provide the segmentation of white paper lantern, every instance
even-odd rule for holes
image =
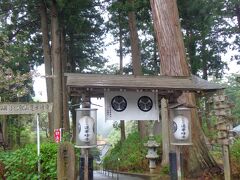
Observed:
[[[83,116],[85,117],[80,118],[78,123],[79,131],[78,138],[79,136],[80,141],[85,142],[89,142],[93,139],[94,135],[94,119],[88,116]]]
[[[188,118],[182,115],[180,115],[176,116],[173,120],[173,131],[174,137],[178,140],[185,140],[189,138],[189,122]]]
[[[97,136],[96,138],[97,132],[97,126],[96,128],[97,122],[97,109],[85,108],[78,108],[80,109],[76,109],[76,143],[75,147],[78,148],[89,148],[96,147],[97,143]]]

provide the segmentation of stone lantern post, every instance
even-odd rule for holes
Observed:
[[[144,146],[147,147],[148,147],[148,152],[146,156],[147,159],[149,159],[149,164],[150,172],[153,172],[156,167],[156,159],[160,157],[159,156],[157,153],[157,149],[160,145],[160,144],[156,142],[153,136],[153,134],[150,134],[149,137],[149,139],[147,143],[144,143]]]

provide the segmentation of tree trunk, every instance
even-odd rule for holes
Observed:
[[[68,101],[67,89],[66,80],[67,80],[65,76],[64,77],[64,73],[66,69],[67,61],[67,57],[65,47],[65,35],[63,27],[61,29],[61,53],[62,71],[62,92],[63,114],[63,124],[64,132],[70,133],[69,112]]]
[[[201,55],[203,65],[202,66],[202,71],[203,73],[202,78],[206,80],[208,79],[208,71],[207,60],[208,56],[207,58],[205,50],[206,48],[206,44],[204,39],[202,39]],[[204,38],[203,36],[202,38]]]
[[[119,60],[120,58],[119,66],[120,64],[119,69],[119,74],[121,74],[122,76],[123,72],[123,39],[122,24],[121,15],[119,12]],[[121,120],[120,122],[121,138],[121,142],[123,142],[126,138],[125,128],[125,124],[124,120]]]
[[[154,27],[157,39],[160,58],[161,60],[160,64],[161,70],[161,75],[176,76],[189,76],[190,74],[187,62],[186,63],[185,50],[179,20],[178,10],[177,7],[176,0],[151,0],[151,4],[153,16]],[[200,173],[207,169],[210,169],[217,166],[216,162],[213,159],[210,155],[206,146],[203,133],[199,123],[196,110],[195,109],[191,111],[192,117],[192,135],[193,145],[190,147],[186,147],[183,149],[184,159],[184,170],[186,175],[195,174],[193,175],[198,175],[196,172]],[[186,103],[192,105],[196,105],[195,95],[192,93],[185,93],[177,100],[182,103]]]
[[[142,75],[141,61],[141,57],[139,45],[139,41],[137,29],[136,16],[134,10],[133,12],[134,4],[134,0],[128,0],[129,5],[131,6],[131,10],[128,13],[128,19],[130,35],[131,51],[132,55],[133,73],[134,75],[138,76]],[[138,131],[140,132],[140,136],[143,138],[147,136],[147,126],[145,122],[143,121],[138,121]]]
[[[76,113],[75,109],[79,108],[79,105],[76,104],[80,104],[80,97],[73,96],[75,97],[71,97],[71,102],[72,108],[71,106],[72,122],[72,133],[73,131],[72,142],[75,143],[76,141]],[[69,33],[69,46],[68,61],[71,66],[70,65],[69,71],[73,73],[76,72],[76,66],[74,60],[74,58],[72,56],[74,49],[74,38],[73,33]]]
[[[237,3],[235,6],[235,11],[237,18],[239,31],[240,29],[240,3]]]
[[[21,145],[21,124],[20,120],[21,122],[20,117],[18,114],[16,117],[16,129],[17,127],[16,132],[16,143],[18,146],[19,148]]]
[[[155,67],[154,70],[154,74],[157,75],[159,74],[158,61],[157,46],[156,36],[155,38],[154,36],[154,63]]]
[[[57,129],[62,127],[62,88],[61,81],[62,75],[61,71],[62,67],[61,68],[60,45],[60,36],[58,20],[58,16],[57,5],[55,0],[52,0],[51,19],[52,42],[52,51],[53,71],[53,77],[54,75],[53,82],[53,104],[54,124],[54,129]]]
[[[74,105],[71,109],[72,119],[72,133],[73,131],[72,136],[72,142],[75,143],[76,141],[76,110],[74,110],[80,107],[75,105],[80,103],[80,97],[74,96],[73,98],[72,96],[71,104]]]
[[[7,143],[8,137],[8,126],[7,119],[7,115],[3,115],[2,125],[2,129],[4,142],[5,144],[9,144]]]
[[[8,148],[11,149],[12,149],[14,144],[13,133],[11,130],[13,127],[13,119],[10,119],[8,115],[7,118],[7,125],[9,128],[9,130],[7,140]]]
[[[49,42],[49,33],[48,24],[47,13],[45,3],[46,2],[42,0],[41,2],[40,0],[40,11],[39,9],[41,22],[42,42],[43,50],[45,69],[46,78],[46,82],[47,94],[48,102],[53,102],[53,83],[52,78],[50,78],[52,75],[52,65],[51,54],[51,50]],[[53,136],[53,130],[54,132],[53,125],[53,113],[48,113],[49,130],[50,136]]]
[[[119,61],[120,59],[119,66],[119,74],[123,75],[121,74],[123,74],[123,39],[122,24],[121,15],[119,12]]]

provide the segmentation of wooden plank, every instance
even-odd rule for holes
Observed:
[[[122,75],[114,75],[88,74],[66,73],[65,76],[67,76],[67,86],[77,87],[88,88],[86,87],[111,88],[117,87],[120,88],[143,88],[158,89],[181,90],[212,90],[223,89],[223,87],[217,84],[211,83],[205,80],[201,80],[201,79],[193,76],[189,77],[165,76],[144,76]]]
[[[231,170],[230,161],[230,157],[229,146],[227,145],[223,145],[222,150],[223,148],[223,155],[224,171],[224,179],[227,180],[231,180]]]
[[[214,102],[224,102],[228,100],[228,96],[224,95],[217,95],[219,96],[214,96],[212,97]]]
[[[22,114],[33,114],[45,112],[51,112],[52,110],[53,104],[51,103],[41,103],[43,102],[35,103],[16,103],[10,102],[12,103],[1,103],[0,106],[0,115],[5,115]]]
[[[216,127],[217,130],[224,131],[228,131],[232,129],[233,128],[232,123],[227,122],[225,123],[217,124]]]
[[[228,132],[226,131],[218,131],[218,139],[223,139],[228,138]]]
[[[219,116],[231,116],[231,109],[220,109],[218,110],[214,110],[212,111],[214,115]]]
[[[213,104],[213,109],[217,110],[220,109],[228,109],[233,107],[235,106],[231,103],[217,102]]]
[[[68,80],[68,85],[72,86],[70,85],[81,87],[119,87],[126,88],[130,87],[143,88],[156,88],[160,87],[161,88],[165,88],[176,87],[175,89],[184,87],[183,86],[182,82],[183,83],[185,84],[184,88],[185,87],[191,88],[191,81],[185,79],[180,80],[181,82],[171,79],[168,80],[160,78],[161,79],[151,78],[153,79],[145,78],[131,78],[127,76],[125,77],[117,77],[117,76],[114,78],[106,76],[106,77],[99,76],[99,78],[89,76],[91,77],[69,77]]]
[[[229,145],[233,143],[233,140],[231,139],[226,139],[228,138],[224,139],[217,139],[217,142],[222,145]]]

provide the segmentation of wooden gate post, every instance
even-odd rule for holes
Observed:
[[[162,146],[163,152],[161,165],[163,166],[169,164],[169,158],[170,146],[169,129],[169,125],[168,108],[168,103],[166,99],[164,98],[162,98],[161,101],[161,111],[162,127],[162,138],[163,144]]]
[[[74,148],[72,144],[68,142],[63,142],[65,143],[60,144],[58,151],[57,158],[57,176],[58,180],[74,180],[76,179],[75,166],[75,155]]]

